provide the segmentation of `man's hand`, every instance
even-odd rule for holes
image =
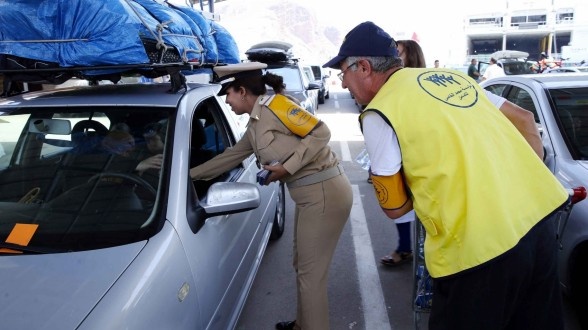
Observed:
[[[152,169],[161,169],[162,164],[163,156],[162,154],[158,154],[150,157],[140,162],[137,166],[135,170],[141,173],[147,170]]]

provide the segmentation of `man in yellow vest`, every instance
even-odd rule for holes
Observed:
[[[433,279],[433,305],[429,321],[430,330],[447,329],[563,329],[561,298],[557,270],[557,252],[553,214],[567,202],[568,193],[542,162],[542,149],[532,113],[509,103],[505,109],[498,110],[475,81],[461,72],[444,69],[403,68],[398,56],[394,39],[372,22],[363,22],[347,33],[337,56],[323,66],[341,70],[342,86],[350,90],[359,104],[367,106],[359,117],[371,163],[371,177],[380,206],[388,217],[395,219],[414,209],[427,234],[424,248],[426,265]]]

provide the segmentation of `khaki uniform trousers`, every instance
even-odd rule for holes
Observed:
[[[353,200],[351,185],[346,175],[343,173],[337,176],[327,180],[313,184],[289,189],[290,194],[296,205],[294,224],[293,255],[293,264],[297,277],[297,315],[295,329],[310,330],[329,330],[329,315],[327,286],[328,272],[333,255],[341,233],[349,217]]]

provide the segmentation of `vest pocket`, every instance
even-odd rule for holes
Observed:
[[[419,219],[421,222],[426,231],[426,234],[430,236],[436,236],[438,233],[438,231],[434,222],[432,218],[428,217],[424,218],[425,219],[419,218]]]

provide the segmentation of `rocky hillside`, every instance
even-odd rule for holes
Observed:
[[[289,0],[232,0],[215,3],[215,13],[220,15],[219,23],[227,29],[235,38],[244,59],[244,52],[253,44],[265,41],[276,40],[288,42],[294,45],[293,51],[305,62],[315,62],[322,63],[336,54],[344,36],[336,27],[325,25],[317,19],[317,14],[313,9],[298,2]]]

